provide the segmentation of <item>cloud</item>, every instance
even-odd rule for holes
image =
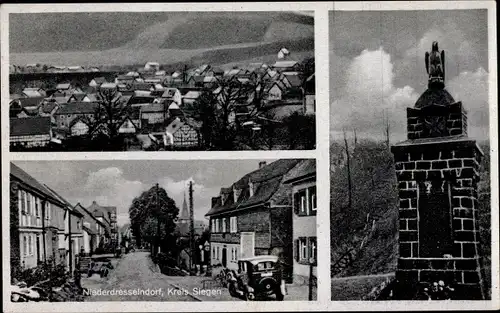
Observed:
[[[211,197],[215,196],[220,191],[216,188],[209,188],[202,184],[198,183],[191,177],[181,180],[175,180],[169,177],[165,177],[159,181],[159,185],[164,188],[169,196],[175,201],[180,211],[181,210],[185,195],[187,201],[189,201],[189,196],[188,192],[189,188],[189,182],[193,182],[193,195],[194,215],[195,219],[201,220],[205,220],[204,216],[210,208],[211,204]]]
[[[128,222],[128,209],[134,198],[147,188],[143,183],[139,181],[126,179],[123,175],[123,171],[117,167],[108,167],[89,174],[84,184],[85,196],[78,200],[82,205],[87,206],[91,204],[95,199],[99,205],[116,206],[117,208],[117,215],[118,223],[121,225]]]
[[[360,137],[379,138],[383,137],[384,125],[383,118],[384,112],[388,112],[391,126],[391,131],[394,135],[393,139],[401,139],[405,130],[405,108],[414,104],[418,96],[414,89],[408,85],[398,89],[394,85],[394,67],[389,54],[381,47],[376,50],[365,50],[351,61],[347,68],[345,78],[345,86],[339,93],[338,98],[331,103],[331,122],[332,136],[338,136],[343,127],[349,130],[355,129]]]
[[[461,72],[475,70],[480,62],[480,56],[478,52],[481,48],[477,42],[470,41],[455,22],[449,19],[445,19],[438,24],[432,26],[422,36],[418,41],[416,45],[406,50],[403,54],[403,58],[395,60],[395,77],[404,84],[413,83],[417,87],[425,89],[427,82],[427,74],[425,68],[425,53],[431,49],[432,42],[438,41],[440,50],[445,50],[445,67],[447,79],[451,79],[459,75]]]

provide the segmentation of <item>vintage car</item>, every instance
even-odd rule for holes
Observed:
[[[238,271],[229,277],[228,282],[228,288],[231,295],[243,297],[246,300],[255,300],[257,296],[267,296],[275,294],[277,300],[282,301],[286,293],[285,284],[283,277],[282,270],[277,256],[267,255],[263,256],[256,256],[238,260]]]

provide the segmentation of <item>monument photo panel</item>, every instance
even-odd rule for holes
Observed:
[[[333,300],[491,300],[491,259],[489,103],[488,32],[487,9],[465,10],[397,11],[330,11],[330,125],[331,207],[330,211],[331,243],[331,291]]]

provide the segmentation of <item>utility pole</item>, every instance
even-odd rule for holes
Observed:
[[[343,132],[344,136],[345,148],[346,152],[347,164],[348,186],[348,207],[351,208],[352,202],[352,184],[351,180],[350,161],[350,156],[348,143],[345,130]]]
[[[190,262],[190,272],[192,276],[193,274],[192,269],[193,269],[195,253],[196,251],[194,240],[194,224],[193,203],[193,186],[192,181],[190,181],[189,186],[189,207],[190,227],[190,249],[191,253]]]
[[[160,222],[159,218],[160,214],[160,204],[159,189],[159,185],[160,184],[156,183],[156,202],[157,222],[156,240],[155,255],[159,252],[160,240]]]

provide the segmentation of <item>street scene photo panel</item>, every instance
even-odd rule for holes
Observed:
[[[10,164],[10,257],[12,302],[39,301],[250,301],[316,300],[317,277],[316,196],[316,160],[310,159],[251,160],[114,161],[15,161]]]
[[[9,14],[9,87],[10,151],[115,151],[310,150],[316,147],[315,100],[314,16],[312,12],[107,12],[25,13]]]
[[[330,124],[331,208],[331,300],[487,300],[492,298],[492,272],[490,160],[489,84],[488,49],[488,13],[486,9],[465,10],[387,11],[330,11],[330,91],[331,109]]]

